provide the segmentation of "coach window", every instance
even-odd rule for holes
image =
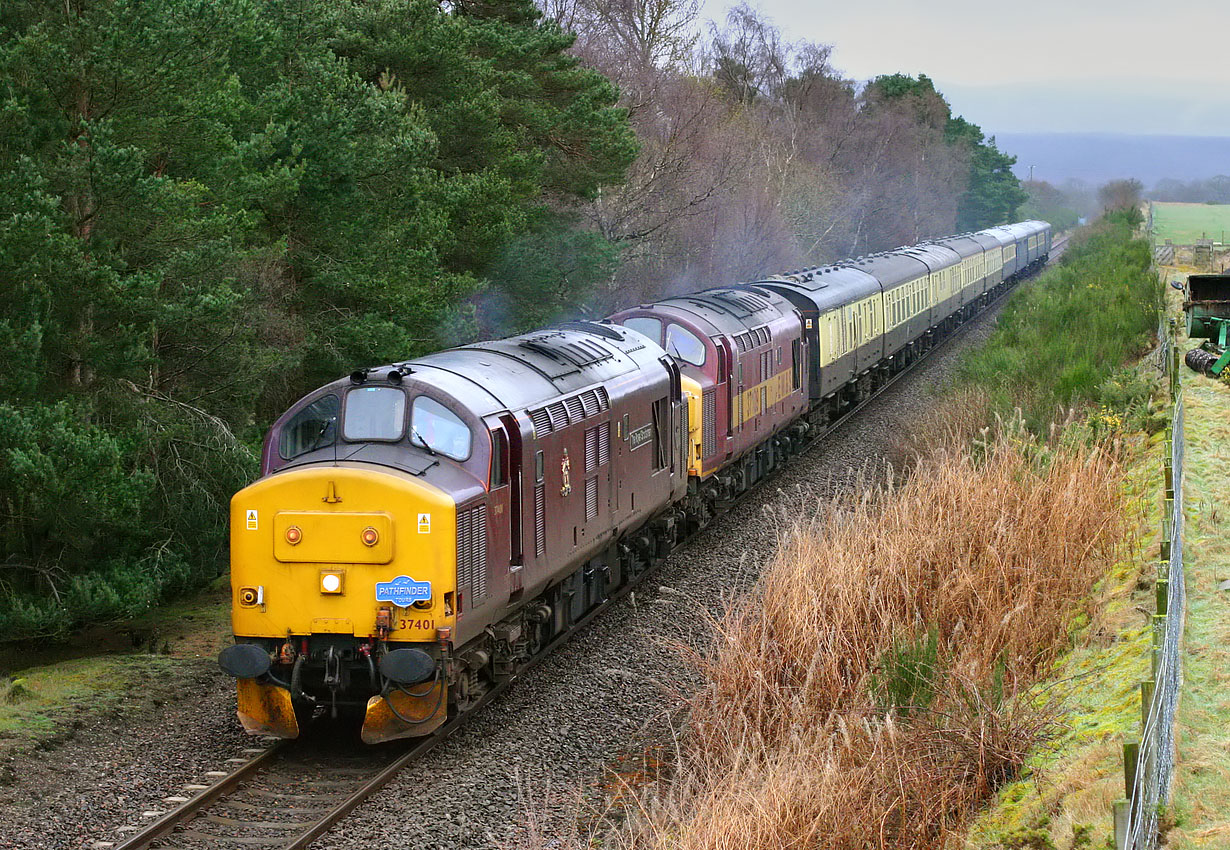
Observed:
[[[642,334],[652,340],[656,343],[661,344],[662,336],[662,324],[660,320],[652,317],[632,317],[623,320],[621,324],[630,329]]]
[[[333,445],[336,439],[336,423],[339,411],[339,400],[336,395],[328,394],[316,400],[301,410],[283,427],[279,436],[279,454],[285,461],[313,451]]]
[[[699,367],[704,365],[706,353],[704,343],[694,334],[681,326],[672,323],[667,328],[666,335],[665,348],[668,353],[691,364]]]
[[[472,440],[470,429],[456,414],[438,402],[426,396],[417,396],[412,406],[410,439],[411,443],[460,461],[465,460],[470,456]]]
[[[349,441],[397,441],[402,437],[405,426],[406,394],[400,389],[389,387],[361,387],[350,390],[346,396],[343,426],[343,437]]]

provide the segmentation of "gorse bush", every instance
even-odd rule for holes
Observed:
[[[938,629],[931,626],[923,636],[916,637],[908,635],[898,638],[883,654],[876,669],[872,673],[871,690],[882,708],[899,710],[906,713],[928,709],[935,698],[940,676]]]
[[[1129,369],[1129,363],[1152,344],[1161,312],[1162,287],[1151,268],[1151,253],[1145,240],[1133,238],[1131,210],[1112,214],[1074,236],[1060,263],[1013,296],[1002,312],[987,343],[964,357],[958,381],[988,391],[992,409],[1006,417],[1019,407],[1030,430],[1044,435],[1062,410],[1092,403],[1112,406],[1119,415],[1136,415],[1147,407],[1153,386]]]

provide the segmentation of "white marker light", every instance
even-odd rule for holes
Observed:
[[[321,576],[321,583],[322,591],[326,593],[336,593],[340,592],[342,583],[341,576],[337,574],[327,573]]]

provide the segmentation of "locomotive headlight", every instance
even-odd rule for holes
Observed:
[[[320,578],[320,588],[322,594],[331,594],[336,595],[343,593],[344,583],[343,578],[345,573],[333,571],[326,571],[321,573]]]

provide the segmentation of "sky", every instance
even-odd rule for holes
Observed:
[[[1226,5],[1208,0],[1151,0],[1038,0],[1029,4],[976,2],[972,0],[845,0],[839,3],[796,0],[750,0],[793,41],[805,40],[834,45],[833,65],[850,77],[862,81],[884,73],[928,74],[955,110],[990,133],[1084,132],[1230,136],[1230,61],[1226,61]],[[731,4],[729,0],[703,0],[702,17],[720,19]]]

